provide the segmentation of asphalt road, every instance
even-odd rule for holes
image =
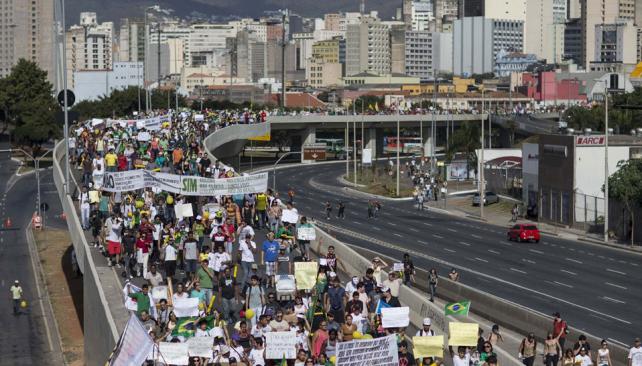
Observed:
[[[642,329],[642,313],[636,311],[642,303],[642,256],[598,245],[546,236],[537,244],[510,242],[506,240],[506,228],[465,219],[434,211],[418,212],[410,201],[384,202],[380,218],[367,219],[367,200],[347,194],[338,182],[337,177],[345,171],[345,164],[298,166],[277,171],[277,188],[284,193],[290,185],[296,188],[296,206],[302,215],[315,218],[342,241],[401,260],[403,253],[409,252],[416,266],[423,269],[436,268],[443,276],[453,267],[458,268],[463,283],[545,314],[560,311],[570,325],[599,337],[608,338],[613,342],[628,346]],[[325,219],[322,205],[328,199],[334,204],[333,215],[337,212],[336,206],[339,200],[346,202],[346,220]]]
[[[26,238],[25,230],[29,223],[36,206],[36,184],[35,174],[29,174],[19,178],[14,175],[18,166],[15,162],[11,161],[7,153],[0,153],[0,215],[3,225],[9,217],[12,222],[11,227],[0,229],[0,330],[0,365],[21,365],[54,364],[61,362],[59,344],[45,294],[37,289],[32,263],[31,253]],[[12,301],[9,289],[16,279],[20,281],[24,292],[24,297],[30,305],[17,316],[12,315]],[[56,195],[44,194],[54,206],[56,201],[60,212],[60,204]],[[50,171],[42,174],[43,182],[50,182],[53,187],[53,181]],[[3,141],[0,145],[0,149],[7,149],[9,144]],[[45,183],[42,188],[47,191],[53,190]],[[59,221],[54,225],[62,225]]]

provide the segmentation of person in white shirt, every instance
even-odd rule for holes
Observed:
[[[431,325],[431,319],[429,318],[424,318],[423,321],[423,328],[417,331],[415,336],[434,336],[435,334],[434,330],[430,329]]]
[[[175,247],[171,243],[167,243],[164,247],[164,255],[165,253],[164,261],[164,265],[166,277],[173,280],[176,270],[177,251]]]
[[[397,276],[396,272],[389,272],[388,277],[388,279],[383,281],[383,286],[386,287],[390,288],[390,292],[393,297],[397,298],[399,295],[399,290],[401,286],[402,282],[402,280]]]
[[[642,366],[642,348],[640,340],[640,338],[635,338],[634,342],[634,346],[629,350],[628,359],[628,366]]]
[[[80,203],[81,215],[81,222],[83,230],[88,230],[90,227],[89,223],[90,211],[91,206],[90,205],[89,193],[86,187],[82,187],[82,189],[78,197]]]
[[[253,348],[250,352],[248,359],[251,366],[264,366],[265,364],[264,355],[263,340],[264,339],[260,338],[255,339],[255,343]]]
[[[252,264],[255,263],[254,253],[256,253],[257,247],[255,242],[251,240],[253,235],[246,233],[245,238],[240,241],[239,250],[241,253],[241,267],[243,271],[243,276],[241,284],[244,285],[248,282]]]
[[[104,167],[103,165],[99,164],[97,164],[92,173],[92,178],[94,186],[96,189],[100,189],[102,186],[103,181],[105,172]]]
[[[582,347],[579,354],[575,357],[575,365],[585,366],[589,366],[593,365],[593,363],[590,357],[589,355],[588,357],[587,350],[583,347]]]
[[[219,246],[216,252],[208,254],[209,266],[218,276],[218,273],[223,271],[231,262],[231,258],[230,254],[224,251],[224,247]]]
[[[174,293],[172,297],[174,302],[178,299],[186,299],[190,297],[188,292],[186,291],[185,290],[183,284],[179,283],[178,285],[177,283],[177,289]]]
[[[466,347],[460,346],[459,345],[457,352],[458,353],[453,356],[453,366],[469,366],[470,364],[470,354],[466,352]]]
[[[161,285],[163,282],[163,278],[161,274],[157,270],[156,265],[152,264],[149,271],[142,276],[149,282],[150,286],[155,287]]]
[[[252,328],[251,335],[255,338],[260,339],[258,338],[263,339],[265,336],[265,334],[271,331],[271,327],[269,326],[267,316],[265,315],[259,315],[259,320],[256,325]]]
[[[356,291],[357,291],[357,285],[359,282],[359,277],[357,276],[353,276],[351,280],[345,285],[345,289],[346,293],[351,294]]]

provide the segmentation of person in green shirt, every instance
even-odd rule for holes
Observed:
[[[196,270],[196,276],[200,282],[201,288],[205,294],[205,298],[206,304],[208,304],[213,294],[214,288],[214,274],[212,270],[208,265],[209,261],[206,259],[201,262],[201,266]]]
[[[150,299],[148,294],[149,288],[147,284],[142,285],[142,291],[134,293],[131,292],[131,284],[127,284],[128,292],[128,296],[136,301],[137,305],[137,314],[140,316],[143,311],[149,313],[151,304],[150,303]]]
[[[205,227],[202,222],[202,218],[199,214],[196,218],[196,220],[192,226],[192,231],[193,231],[198,242],[198,247],[200,252],[204,241],[205,235],[204,236]]]

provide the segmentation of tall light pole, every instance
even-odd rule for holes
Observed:
[[[69,182],[69,132],[68,109],[68,99],[67,90],[68,86],[67,81],[66,46],[66,35],[65,12],[65,0],[61,0],[61,20],[63,35],[62,55],[63,71],[63,89],[64,99],[63,103],[64,123],[65,154],[65,194],[70,195]]]
[[[348,148],[349,144],[349,122],[346,122],[345,135],[344,148],[346,156],[346,180],[350,179],[349,178],[349,152]]]
[[[480,199],[479,203],[480,207],[480,216],[483,220],[484,216],[485,191],[484,176],[484,147],[485,143],[484,132],[484,123],[485,125],[484,116],[484,101],[485,103],[484,94],[484,89],[482,89],[481,114],[481,148],[480,161],[479,168],[480,166],[479,193]]]
[[[356,119],[354,115],[353,117],[353,128],[353,176],[354,184],[356,187],[357,183],[357,165],[356,144]]]
[[[397,132],[396,147],[396,196],[399,197],[400,195],[400,123],[399,100],[397,103],[397,119],[396,128]]]
[[[604,152],[605,156],[604,163],[604,173],[605,175],[604,188],[604,241],[608,243],[609,217],[609,186],[608,182],[609,174],[608,149],[609,134],[608,119],[608,81],[606,80],[599,79],[595,81],[604,83],[604,93],[605,115],[605,148]]]

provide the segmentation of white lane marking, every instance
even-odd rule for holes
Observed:
[[[435,234],[432,235],[432,236],[438,239],[442,239],[445,237]]]
[[[556,284],[570,288],[574,288],[572,287],[574,286],[566,284],[561,282],[555,281],[553,282]]]
[[[588,255],[591,256],[595,256],[595,254],[591,252],[589,252]]]
[[[613,302],[622,304],[626,304],[626,302],[624,301],[612,298],[611,297],[603,296],[602,299]]]
[[[628,348],[629,346],[630,345],[626,344],[625,343],[615,339],[611,338],[607,338],[609,341],[620,344],[621,346],[626,347]]]
[[[459,241],[459,245],[460,244],[467,246],[471,246],[471,244],[461,241]]]
[[[471,236],[478,239],[482,239],[482,237],[478,235],[474,234],[471,234]]]
[[[431,224],[426,222],[422,223],[427,226],[434,226]]]
[[[544,254],[544,252],[537,250],[533,249],[529,249],[529,251],[535,253],[540,254]]]
[[[447,228],[447,230],[452,232],[456,232],[458,231],[452,228]]]
[[[636,263],[630,262],[629,264],[637,267],[639,265]]]
[[[560,271],[571,275],[575,275],[573,276],[577,275],[577,273],[570,271],[562,269]]]
[[[580,264],[583,264],[583,262],[575,259],[569,258],[565,258],[565,260],[566,260]]]
[[[448,248],[443,248],[443,250],[448,252],[455,253],[456,253],[456,251]]]
[[[352,220],[351,221],[352,223],[356,224],[360,224],[362,223]]]
[[[372,228],[378,231],[382,231],[380,230],[382,229],[376,226],[371,226]]]
[[[627,287],[622,286],[608,282],[605,282],[605,284],[613,287],[619,288],[625,290],[627,290]]]
[[[527,274],[527,272],[511,267],[510,270],[516,272],[522,273],[523,274]]]
[[[526,259],[522,259],[522,261],[532,264],[536,264],[536,262],[531,260]]]
[[[617,262],[625,264],[627,262],[623,260],[620,260]]]
[[[418,240],[419,243],[427,245],[429,243],[427,242],[422,240]]]
[[[393,226],[397,226],[397,224],[393,222],[388,222],[389,225]]]
[[[397,233],[393,233],[393,235],[400,237],[404,237],[402,235]]]
[[[605,259],[605,256],[601,255],[597,256],[602,259]]]
[[[419,232],[419,230],[412,228],[408,228],[409,230],[415,232]]]
[[[599,311],[579,304],[575,300],[571,301],[555,296],[549,294],[544,292],[538,291],[526,286],[511,282],[507,280],[465,267],[455,265],[454,263],[423,253],[418,253],[418,256],[443,265],[447,267],[458,267],[462,271],[470,272],[478,277],[483,278],[514,287],[524,291],[531,292],[540,296],[541,297],[560,302],[592,313],[597,314],[628,325],[632,324],[631,322]],[[393,244],[377,241],[372,241],[372,244],[399,251],[405,251],[405,248]],[[348,244],[349,246],[367,250],[379,254],[379,252],[370,249],[359,247],[354,245]],[[465,258],[469,260],[475,260],[475,259],[468,257]]]
[[[625,274],[627,273],[623,272],[616,270],[608,268],[607,267],[606,271],[619,274],[622,275],[627,275]]]
[[[500,252],[494,250],[488,249],[488,252],[493,253],[499,255],[500,255]]]
[[[487,263],[488,263],[488,260],[483,259],[478,257],[476,257],[473,259],[480,261]]]

